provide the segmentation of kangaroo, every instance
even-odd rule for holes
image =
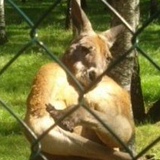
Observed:
[[[129,154],[124,152],[115,150],[114,148],[122,148],[121,144],[103,126],[86,111],[82,109],[81,113],[85,113],[83,117],[79,117],[78,123],[76,122],[73,126],[71,131],[64,129],[62,125],[57,125],[48,132],[45,135],[40,141],[41,145],[41,152],[50,160],[83,160],[87,159],[92,160],[131,160],[132,158]],[[72,0],[72,16],[73,24],[77,30],[77,35],[67,50],[62,58],[62,61],[84,88],[88,87],[94,80],[106,70],[112,56],[109,50],[112,45],[116,40],[117,36],[122,32],[123,28],[122,26],[115,27],[101,33],[97,33],[92,29],[92,25],[84,12],[75,0]],[[41,67],[35,78],[29,95],[27,99],[27,109],[24,121],[35,134],[38,137],[42,135],[47,129],[55,124],[58,114],[52,114],[47,108],[48,105],[53,106],[54,111],[64,110],[65,111],[73,106],[78,105],[79,101],[80,93],[72,79],[58,63],[50,63]],[[107,76],[104,76],[93,88],[83,95],[84,100],[86,105],[101,118],[103,122],[109,126],[123,142],[124,144],[129,145],[133,138],[135,132],[130,100],[128,93],[124,90],[115,82]],[[32,137],[26,132],[24,133],[32,145],[33,142]],[[75,112],[71,118],[74,119]],[[42,159],[37,156],[37,160]]]

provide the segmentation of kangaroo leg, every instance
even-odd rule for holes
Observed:
[[[63,135],[71,140],[71,144],[69,146],[70,151],[71,150],[73,156],[75,154],[72,152],[76,152],[75,155],[80,156],[79,154],[80,154],[86,157],[91,158],[102,159],[119,160],[124,159],[122,160],[132,159],[129,154],[123,152],[115,151],[104,146],[94,142],[87,139],[87,143],[86,141],[85,143],[86,139],[77,135],[73,133],[67,132],[63,130],[62,129],[61,134],[63,131]],[[77,125],[85,125],[90,127],[90,128],[103,130],[101,127],[100,123],[88,112],[82,107],[80,107],[80,108],[64,120],[62,122],[61,126],[68,130],[73,130],[73,128]],[[47,110],[52,116],[55,120],[59,120],[58,119],[63,117],[66,113],[70,111],[71,107],[69,110],[68,108],[64,110],[56,110],[53,106],[49,105],[47,105]],[[92,112],[97,112],[98,114],[101,112],[94,111]],[[87,152],[87,155],[85,155],[85,152]],[[81,146],[82,144],[83,146],[83,147]],[[65,146],[66,148],[68,147],[66,146]]]
[[[101,140],[102,141],[107,145],[108,145],[111,147],[117,147],[121,148],[122,147],[109,130],[104,127],[105,124],[106,125],[117,135],[117,137],[121,139],[121,141],[125,143],[125,144],[130,142],[130,140],[132,137],[132,127],[128,120],[124,116],[120,115],[117,115],[113,117],[112,114],[102,113],[98,111],[91,109],[91,110],[104,124],[104,125],[98,121],[96,118],[83,107],[79,107],[76,111],[65,118],[61,123],[61,127],[67,130],[72,131],[73,131],[74,127],[78,125],[86,126],[90,128],[95,130],[95,131],[99,136]],[[72,107],[68,108],[64,110],[59,111],[53,108],[55,107],[52,106],[48,106],[47,108],[49,112],[55,120],[56,120],[63,117],[64,115],[72,109]]]
[[[108,160],[130,160],[132,159],[130,155],[127,153],[117,151],[107,148],[107,147],[100,144],[94,142],[78,135],[77,134],[66,131],[62,130],[64,129],[59,128],[58,130],[52,130],[41,140],[42,148],[43,151],[53,155],[68,156],[75,156],[93,159]]]

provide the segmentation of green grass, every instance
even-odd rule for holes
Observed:
[[[159,127],[160,127],[159,125],[155,125],[147,123],[147,124],[144,125],[144,124],[137,127],[136,134],[136,145],[137,151],[141,151],[145,148],[157,138],[160,136],[160,132]],[[154,155],[156,160],[160,158],[160,153],[159,151],[160,147],[160,143],[157,143],[156,145],[149,150],[146,154],[149,155]]]
[[[29,158],[29,145],[28,143],[21,134],[16,134],[12,133],[12,134],[4,136],[2,136],[0,135],[1,144],[0,147],[0,154],[1,152],[0,160],[13,160],[17,159],[18,160],[28,160]]]
[[[141,71],[141,76],[143,92],[144,98],[147,105],[149,105],[156,101],[156,100],[160,98],[160,82],[159,84],[160,78],[160,71],[155,68],[150,62],[141,55],[139,57],[140,61]],[[139,40],[140,40],[139,45],[143,51],[145,51],[150,58],[153,59],[154,62],[160,66],[160,59],[159,52],[160,54],[159,37],[160,35],[159,30],[160,28],[158,24],[151,24],[150,26],[146,28],[142,34],[140,35]]]
[[[26,109],[26,98],[29,92],[33,78],[40,67],[41,66],[53,60],[46,54],[45,50],[34,44],[33,45],[23,52],[23,53],[0,77],[0,97],[16,114],[19,118],[23,119]],[[0,106],[0,160],[28,160],[30,149],[28,142],[26,141],[22,132],[22,128],[13,117],[5,109]],[[60,56],[64,52],[71,40],[72,35],[71,32],[64,29],[65,9],[65,4],[63,4],[58,6],[55,10],[50,13],[48,17],[44,20],[38,28],[38,39],[43,42],[53,54]],[[30,41],[30,28],[20,16],[8,5],[6,7],[6,17],[7,31],[9,42],[3,46],[0,46],[0,69],[22,48]],[[146,105],[150,105],[159,98],[160,92],[160,74],[144,57],[140,56],[142,86],[144,98]],[[160,62],[159,30],[160,28],[158,24],[151,24],[140,36],[140,47],[146,52],[158,63]],[[87,11],[90,18],[95,29],[100,31],[106,29],[110,19],[108,14],[103,8],[103,6],[97,7],[96,0],[91,2]],[[137,150],[140,151],[154,139],[159,135],[159,128],[160,127],[148,124],[137,126]],[[17,0],[17,3],[31,19],[35,23],[42,13],[49,7],[52,2],[51,0],[41,2],[37,1],[30,1],[25,4],[21,3]],[[151,154],[156,154],[156,157],[160,158],[160,145],[157,145],[148,152]]]

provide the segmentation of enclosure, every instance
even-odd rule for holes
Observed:
[[[65,66],[61,63],[60,58],[72,40],[72,29],[66,29],[65,26],[66,21],[67,1],[63,0],[51,0],[41,1],[35,0],[31,1],[29,0],[24,3],[18,0],[5,0],[5,23],[8,42],[0,46],[0,160],[11,160],[15,159],[20,160],[29,159],[31,153],[30,150],[31,148],[23,133],[25,127],[31,135],[32,133],[23,121],[26,109],[26,99],[29,93],[32,83],[34,77],[41,66],[49,62],[55,61],[66,70]],[[140,69],[141,84],[145,109],[145,117],[147,114],[148,110],[156,104],[160,107],[159,103],[160,87],[160,54],[159,56],[160,48],[160,19],[160,2],[157,1],[155,13],[151,14],[150,9],[151,5],[149,0],[141,0],[139,5],[140,9],[140,17],[139,24],[135,31],[132,30],[125,20],[121,19],[120,15],[115,15],[118,13],[111,9],[107,1],[95,0],[93,1],[87,0],[87,6],[85,10],[91,21],[95,30],[98,31],[102,31],[111,25],[111,14],[118,16],[126,26],[133,37],[132,42],[132,46],[127,50],[125,54],[121,57],[111,66],[111,70],[129,54],[136,49],[138,54]],[[160,143],[159,145],[160,137],[160,109],[157,108],[155,117],[159,116],[159,119],[154,123],[152,118],[144,117],[139,123],[136,123],[136,145],[137,155],[135,159],[143,155],[153,155],[155,159],[160,159]],[[35,154],[39,154],[39,149]],[[35,159],[32,156],[31,159]]]

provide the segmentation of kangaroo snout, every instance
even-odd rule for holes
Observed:
[[[89,73],[89,78],[92,82],[93,81],[96,79],[96,72],[94,70],[90,70],[92,71],[89,71],[88,75]]]

